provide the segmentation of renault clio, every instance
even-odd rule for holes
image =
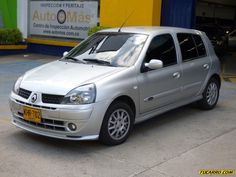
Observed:
[[[10,95],[10,107],[13,115],[12,122],[16,126],[33,133],[50,137],[71,140],[99,140],[105,144],[112,145],[123,143],[128,137],[135,123],[140,122],[172,109],[195,102],[202,108],[208,110],[214,108],[219,98],[220,80],[220,65],[211,43],[204,32],[189,29],[166,27],[129,27],[120,29],[109,29],[96,33],[68,52],[60,59],[28,71],[17,80]]]

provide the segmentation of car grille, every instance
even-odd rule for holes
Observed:
[[[26,99],[28,99],[30,95],[32,92],[21,88],[20,87],[18,95]]]
[[[42,118],[41,121],[43,122],[39,123],[36,123],[29,121],[23,119],[23,113],[19,112],[18,111],[18,116],[16,117],[18,121],[20,121],[34,126],[47,129],[51,130],[62,131],[67,131],[65,124],[65,122],[64,121],[54,120]]]
[[[19,100],[16,100],[16,102],[20,103],[20,104],[33,107],[37,108],[46,109],[52,110],[56,110],[56,108],[54,107],[42,106],[28,103],[23,102]]]
[[[64,97],[63,95],[58,95],[46,94],[42,94],[42,101],[43,103],[56,104],[60,104],[62,101]],[[30,96],[32,92],[28,90],[21,88],[20,87],[18,95],[26,99],[28,99]]]
[[[61,103],[64,97],[65,96],[60,95],[56,95],[46,94],[42,94],[42,102],[44,103],[59,104]]]

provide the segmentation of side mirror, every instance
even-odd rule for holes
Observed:
[[[149,63],[145,63],[145,67],[147,67],[151,69],[155,69],[153,70],[158,69],[159,69],[163,67],[163,62],[160,60],[156,59],[152,59],[152,61],[151,59]]]
[[[63,58],[64,57],[70,52],[65,51],[63,54]]]

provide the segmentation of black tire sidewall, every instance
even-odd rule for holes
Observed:
[[[134,122],[134,114],[132,110],[129,105],[123,102],[119,101],[112,103],[107,110],[104,117],[100,132],[99,139],[103,144],[110,145],[117,145],[122,143],[127,140],[128,137],[133,128]],[[130,119],[130,124],[128,132],[122,139],[118,140],[114,140],[114,139],[110,137],[108,130],[108,122],[111,114],[118,109],[122,109],[126,110],[129,115]]]
[[[214,78],[211,78],[207,84],[207,85],[203,93],[203,98],[199,103],[200,107],[206,110],[208,110],[213,109],[216,105],[218,101],[219,97],[219,92],[220,88],[219,90],[220,85],[218,81]],[[213,105],[209,105],[209,103],[208,103],[206,98],[207,90],[209,86],[211,83],[215,83],[217,86],[217,98],[214,104]]]

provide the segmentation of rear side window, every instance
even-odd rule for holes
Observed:
[[[177,35],[177,36],[179,43],[182,55],[182,60],[185,61],[192,60],[194,58],[198,57],[198,55],[196,47],[191,34],[180,33],[178,34]]]
[[[207,56],[206,55],[206,49],[201,37],[202,36],[196,35],[192,35],[195,41],[195,42],[197,49],[199,57]]]
[[[159,35],[153,38],[149,47],[145,61],[145,62],[149,62],[152,59],[158,59],[162,61],[164,67],[172,65],[177,64],[176,52],[174,42],[172,36],[169,34],[162,34],[164,35]]]

